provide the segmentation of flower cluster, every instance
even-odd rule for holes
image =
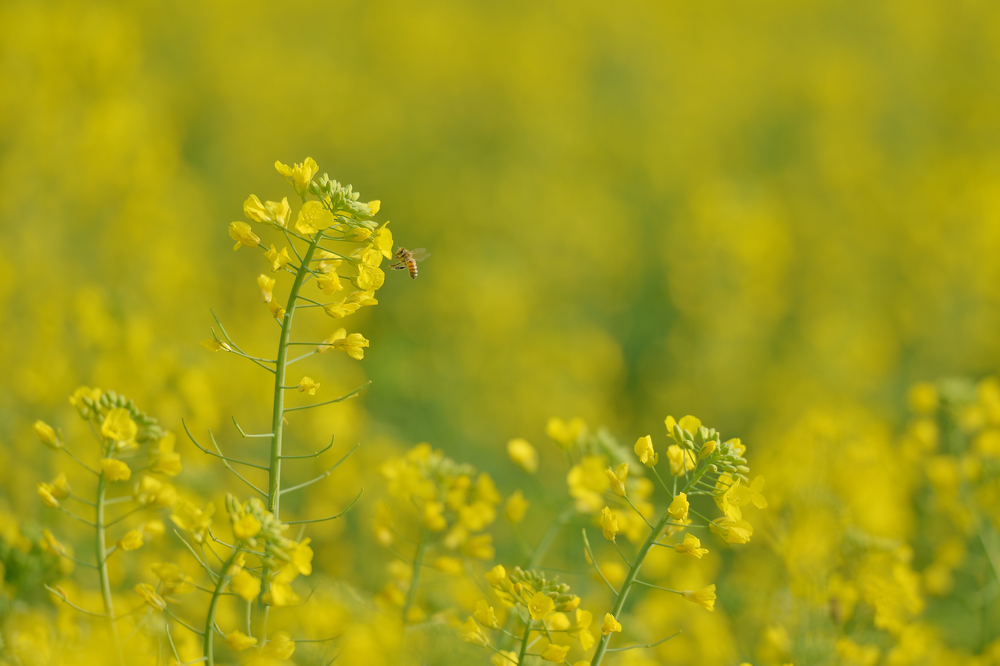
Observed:
[[[497,565],[484,575],[500,605],[522,626],[516,634],[503,627],[494,607],[484,600],[479,600],[475,613],[458,629],[462,640],[490,648],[495,653],[491,662],[499,666],[506,664],[522,664],[527,656],[538,656],[544,661],[560,663],[567,661],[567,655],[576,645],[586,652],[594,645],[595,638],[590,628],[593,623],[593,613],[579,608],[580,597],[571,593],[569,586],[547,578],[543,572],[515,567],[508,573],[502,565]],[[519,652],[494,647],[490,636],[494,632],[521,641]],[[621,626],[608,614],[602,627],[602,632],[621,631]],[[507,645],[505,640],[500,644]]]
[[[412,448],[406,455],[388,460],[381,467],[382,474],[387,481],[389,494],[395,501],[393,506],[381,501],[376,508],[375,533],[380,543],[388,547],[397,540],[397,533],[419,545],[413,570],[395,566],[391,568],[397,573],[383,591],[382,598],[404,608],[404,615],[420,613],[413,604],[422,560],[428,560],[439,570],[455,573],[462,571],[461,557],[477,560],[492,560],[495,554],[492,534],[484,531],[495,522],[502,498],[489,474],[477,471],[472,465],[458,463],[424,442]]]

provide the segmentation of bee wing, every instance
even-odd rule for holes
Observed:
[[[430,254],[425,248],[418,248],[411,251],[411,255],[415,261],[421,261],[429,258]]]

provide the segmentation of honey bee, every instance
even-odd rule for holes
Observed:
[[[391,264],[391,268],[398,270],[408,269],[411,278],[416,279],[418,275],[417,261],[422,261],[430,256],[424,247],[412,250],[412,251],[400,246],[394,256],[398,263]]]

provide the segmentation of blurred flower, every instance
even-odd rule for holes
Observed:
[[[713,611],[716,598],[715,589],[715,585],[713,584],[696,591],[686,590],[682,593],[684,598],[697,603],[709,611]]]
[[[505,514],[508,520],[513,524],[517,524],[522,521],[529,506],[529,504],[525,499],[522,491],[519,489],[509,496],[505,506]]]
[[[121,550],[128,551],[136,550],[142,546],[144,542],[142,530],[134,529],[126,533],[117,543],[117,545]]]
[[[101,459],[101,468],[104,480],[110,483],[127,480],[131,477],[131,470],[126,463],[120,460],[109,458]]]
[[[250,648],[256,646],[257,642],[256,638],[248,636],[237,630],[235,630],[226,635],[226,642],[228,647],[232,650],[237,652],[245,650]]]
[[[34,431],[39,440],[51,448],[56,449],[60,448],[62,445],[53,428],[41,420],[35,420],[33,427]]]
[[[634,451],[644,465],[650,468],[657,464],[659,455],[655,453],[652,443],[651,436],[647,435],[638,439],[634,447]]]
[[[614,471],[610,466],[605,471],[610,483],[612,491],[618,496],[623,497],[626,495],[625,482],[628,476],[628,463],[620,463]]]
[[[529,474],[533,474],[537,471],[539,460],[537,452],[533,446],[523,438],[517,438],[510,440],[507,444],[507,452],[510,459],[522,469]]]
[[[612,514],[609,507],[605,506],[602,510],[600,518],[600,525],[602,529],[604,537],[608,540],[614,541],[619,528],[617,517]]]
[[[674,546],[675,552],[682,554],[689,554],[699,559],[706,553],[710,551],[701,547],[701,543],[699,539],[690,533],[685,534],[683,542]]]

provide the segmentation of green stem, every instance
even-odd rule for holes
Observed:
[[[533,622],[533,621],[529,616],[526,626],[525,632],[523,636],[518,658],[517,663],[519,666],[523,666],[524,662],[524,659],[527,649]]]
[[[408,621],[407,618],[410,609],[415,601],[422,565],[423,557],[427,539],[426,536],[426,530],[421,530],[421,533],[414,558],[410,587],[402,611],[402,618],[405,625]]]
[[[293,319],[299,292],[306,277],[309,273],[308,266],[323,234],[318,232],[310,242],[295,278],[290,291],[280,335],[276,359],[272,419],[272,438],[270,452],[267,507],[277,521],[279,517],[281,459],[284,419],[284,387],[286,374],[286,363]],[[266,642],[266,628],[268,607],[258,598],[258,636],[262,647]],[[268,572],[266,566],[261,579],[266,581]]]
[[[98,480],[95,513],[95,529],[96,533],[95,552],[100,584],[105,612],[108,620],[111,637],[116,648],[120,664],[124,666],[124,659],[118,634],[107,565],[106,541],[104,520],[105,494],[107,483],[102,472]]]
[[[615,618],[619,618],[627,596],[636,579],[642,564],[649,550],[658,538],[663,529],[669,521],[670,515],[665,512],[662,518],[639,550],[614,602],[611,613]],[[601,662],[609,644],[611,634],[602,635],[591,663],[591,666],[598,666]]]
[[[204,649],[207,666],[214,666],[214,629],[217,604],[230,580],[229,570],[234,560],[242,550],[242,546],[238,545],[233,551],[230,557],[223,565],[221,575],[213,593],[208,611],[204,633]]]

